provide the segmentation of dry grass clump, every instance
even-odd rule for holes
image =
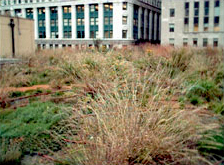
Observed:
[[[142,106],[142,99],[144,94],[143,90],[139,91],[140,88],[144,88],[144,84],[139,82],[134,84],[130,84],[131,88],[125,88],[126,90],[121,91],[117,89],[104,89],[96,95],[94,99],[88,98],[80,100],[79,105],[75,107],[72,116],[67,121],[68,133],[61,136],[69,138],[64,140],[71,143],[61,151],[58,160],[63,163],[74,164],[93,164],[97,165],[102,164],[186,164],[211,164],[209,161],[200,155],[196,147],[197,142],[201,137],[201,133],[218,127],[218,124],[210,124],[204,125],[202,119],[199,115],[201,110],[197,109],[192,111],[182,110],[175,110],[166,106],[161,107],[152,100],[148,100],[147,106]],[[71,129],[77,133],[70,133]],[[157,91],[161,93],[164,91]]]

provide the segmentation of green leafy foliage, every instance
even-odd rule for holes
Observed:
[[[0,113],[0,145],[8,147],[13,146],[17,146],[17,148],[7,151],[2,147],[0,159],[4,162],[9,159],[9,151],[13,154],[20,152],[23,153],[31,153],[36,152],[47,146],[53,150],[58,150],[58,145],[54,141],[50,134],[49,135],[48,130],[52,130],[54,125],[55,127],[59,121],[67,117],[67,112],[61,111],[65,108],[69,107],[65,105],[57,105],[53,103],[49,102],[42,103],[36,102],[25,107],[19,108],[15,111],[11,111],[8,113]],[[17,160],[19,156],[18,156],[13,159]],[[13,141],[18,141],[14,145]],[[22,156],[22,154],[19,155]],[[11,162],[11,157],[10,160]]]

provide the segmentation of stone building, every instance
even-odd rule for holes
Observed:
[[[161,4],[160,0],[2,0],[0,9],[2,14],[27,18],[34,19],[35,25],[35,41],[37,46],[43,48],[72,47],[93,46],[95,42],[100,40],[100,43],[108,47],[117,46],[119,47],[141,41],[150,41],[154,43],[159,43],[160,41]]]
[[[32,54],[35,52],[34,28],[34,22],[33,20],[16,17],[2,16],[0,16],[0,58],[7,57],[7,58],[16,57],[16,58],[20,56]],[[13,25],[13,30],[12,28]]]
[[[203,47],[211,46],[215,47],[219,46],[220,47],[224,47],[224,0],[162,0],[162,32],[161,43],[164,45],[186,46],[187,45]]]

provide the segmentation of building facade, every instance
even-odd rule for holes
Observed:
[[[9,58],[14,57],[20,57],[23,55],[29,55],[34,53],[35,51],[34,29],[34,22],[33,20],[15,17],[4,16],[0,16],[0,58],[5,58],[5,57]]]
[[[160,43],[161,11],[161,4],[160,0],[2,0],[0,9],[2,14],[14,16],[17,15],[26,18],[34,19],[35,28],[34,32],[36,45],[42,48],[51,48],[71,46],[73,47],[92,46],[98,41],[103,45],[108,47],[117,46],[128,45],[138,41],[150,41],[156,43]]]
[[[161,42],[163,45],[186,46],[186,45],[204,47],[211,46],[215,47],[219,46],[220,47],[224,47],[224,0],[163,0],[162,5],[162,33]]]

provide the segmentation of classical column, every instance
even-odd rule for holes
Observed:
[[[154,16],[154,40],[157,40],[157,11]]]
[[[129,26],[128,33],[128,39],[131,39],[132,41],[133,37],[133,28],[134,14],[134,5],[132,3],[128,3],[128,28]]]
[[[151,10],[150,9],[149,16],[149,40],[152,40],[152,28],[153,24],[152,19],[153,21],[152,17],[153,15]]]
[[[142,20],[141,16],[142,12],[142,7],[139,7],[138,12],[138,39],[142,38],[141,37],[141,30]]]
[[[59,39],[62,39],[63,37],[63,15],[62,6],[58,6],[58,25]]]
[[[159,40],[161,44],[161,14],[159,14]]]
[[[122,2],[114,2],[113,5],[113,38],[116,39],[122,39],[122,27],[121,29],[122,25]]]
[[[76,7],[77,6],[73,5],[71,7],[71,14],[72,28],[72,39],[76,39],[77,38],[76,33]]]
[[[25,0],[21,0],[21,4],[25,4]]]
[[[104,20],[103,7],[103,3],[99,3],[98,19],[99,23],[98,21],[99,25],[98,24],[99,31],[98,29],[99,34],[98,38],[101,39],[105,38],[104,37],[104,27],[103,29],[104,25],[104,21],[102,20]]]
[[[24,8],[21,9],[22,13],[22,17],[25,18],[26,18],[26,9]]]
[[[145,9],[144,12],[144,39],[147,39],[147,34],[146,29],[147,31],[147,26],[148,20],[147,19],[148,13],[148,9]]]
[[[36,39],[40,38],[38,36],[38,15],[37,8],[33,8],[33,14],[34,24],[35,38]]]
[[[50,27],[50,8],[49,7],[45,7],[45,14],[46,28],[46,39],[50,39],[50,32],[51,34],[50,30],[51,32]]]
[[[85,25],[85,39],[89,39],[90,37],[90,26],[89,11],[89,4],[85,4],[84,8],[85,6],[84,11]]]
[[[13,5],[14,4],[14,0],[10,0],[10,4]]]

